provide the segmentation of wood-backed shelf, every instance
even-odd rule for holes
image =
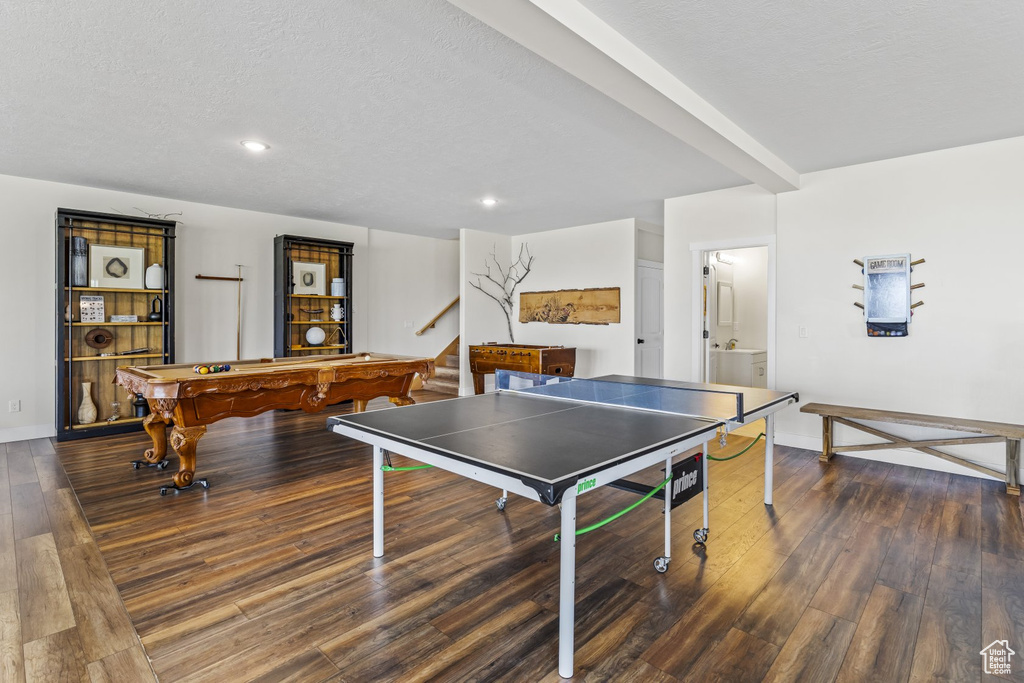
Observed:
[[[131,322],[83,322],[75,321],[70,324],[74,327],[127,326],[157,326],[169,324],[167,321],[161,322],[151,322],[147,321]]]
[[[70,358],[64,358],[65,362],[71,361],[72,362],[99,361],[117,360],[126,358],[133,359],[156,358],[162,358],[165,354],[158,353],[154,354],[131,354],[104,356],[86,356]]]
[[[106,420],[85,424],[71,424],[71,430],[80,430],[110,426],[116,424],[123,424],[142,423],[145,418],[139,417],[122,417],[117,420],[111,421]]]
[[[353,243],[326,239],[291,235],[277,235],[274,240],[274,356],[279,357],[306,357],[330,353],[351,352],[354,327],[351,317],[340,320],[330,320],[330,309],[344,308],[343,316],[352,314],[353,279],[352,275]],[[317,270],[316,287],[297,287],[300,266],[310,264]],[[305,336],[309,329],[321,326],[326,332],[325,344],[310,345]],[[342,279],[346,286],[343,290],[330,289],[336,279]],[[342,295],[332,294],[340,290]]]
[[[294,345],[290,347],[293,351],[304,350],[334,349],[343,349],[348,348],[348,344],[342,345],[328,345],[306,346],[298,346]]]
[[[55,350],[56,375],[55,408],[56,433],[59,441],[138,431],[143,423],[123,401],[124,390],[113,384],[116,367],[126,365],[150,365],[174,362],[175,299],[175,221],[58,208],[56,217]],[[110,250],[131,249],[142,258],[130,263],[148,273],[150,264],[159,264],[163,270],[162,281],[149,280],[157,287],[146,287],[140,272],[132,272],[132,279],[97,280],[93,248],[105,244]],[[85,320],[81,314],[81,300],[91,295],[103,300],[104,314],[100,320]],[[77,415],[87,393],[99,412],[97,422],[77,425]],[[96,330],[107,328],[114,341],[99,349],[89,343]],[[120,401],[125,411],[115,421],[107,421],[113,401]],[[160,317],[149,319],[154,299],[159,300]],[[127,316],[135,322],[109,320],[111,316]],[[140,353],[125,353],[137,349],[146,349]],[[90,286],[101,281],[108,286]]]
[[[327,326],[338,325],[342,325],[348,322],[347,320],[335,321],[336,320],[322,321],[293,321],[288,324],[295,325],[322,325]]]
[[[154,289],[118,288],[92,287],[79,287],[64,287],[65,291],[93,292],[106,293],[141,293],[146,294],[153,293],[157,294],[162,293],[166,294],[168,290],[164,289]]]

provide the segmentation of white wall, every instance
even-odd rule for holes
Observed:
[[[196,280],[195,275],[233,276],[237,274],[236,264],[242,264],[243,296],[241,357],[249,358],[273,355],[273,293],[274,285],[273,242],[275,235],[284,234],[325,238],[353,242],[353,272],[349,288],[354,350],[369,349],[367,330],[367,229],[358,227],[164,199],[128,195],[124,198],[109,197],[106,206],[142,206],[151,212],[183,211],[176,234],[175,260],[176,268],[175,314],[176,336],[176,362],[189,363],[212,359],[231,360],[236,356],[236,288],[234,283]],[[103,198],[83,198],[72,202],[72,209],[101,210]],[[62,189],[57,194],[65,207],[68,203]]]
[[[469,369],[468,346],[493,341],[508,343],[509,337],[507,320],[498,303],[470,285],[470,281],[476,282],[485,280],[474,273],[486,273],[489,264],[496,279],[501,279],[494,268],[493,254],[504,269],[510,262],[511,239],[507,236],[466,229],[460,231],[460,307],[459,314],[461,334],[460,341],[460,395],[473,395],[472,376]],[[487,290],[499,294],[499,289],[492,286]]]
[[[376,270],[371,293],[370,266],[380,262],[371,256],[366,228],[9,176],[0,176],[0,239],[5,246],[0,252],[0,320],[4,320],[0,359],[0,442],[54,435],[55,339],[55,211],[59,207],[107,213],[139,214],[133,206],[154,213],[182,212],[176,243],[176,361],[183,362],[235,358],[236,294],[234,283],[195,280],[195,274],[235,276],[235,264],[244,263],[242,357],[270,356],[273,352],[273,237],[282,233],[354,242],[351,314],[354,348],[412,353],[420,347],[407,346],[388,318],[406,319],[407,310],[391,311],[379,302],[384,299]],[[408,298],[435,312],[454,297],[456,271],[450,242],[384,234],[377,242],[391,253],[400,253],[405,264],[417,263],[418,272],[403,271],[387,284],[389,294],[405,291],[388,299],[392,302]],[[22,412],[7,413],[9,400],[21,400]],[[416,262],[409,254],[413,252],[427,257]]]
[[[664,227],[637,220],[635,221],[637,240],[637,259],[662,263],[664,262]]]
[[[1024,250],[1024,137],[803,175],[801,190],[777,196],[777,387],[800,391],[802,403],[816,401],[1017,423],[1024,422],[1024,365],[1016,360],[1024,330],[1019,259]],[[751,187],[737,189],[666,201],[666,280],[672,282],[665,295],[672,340],[666,339],[667,376],[686,376],[691,342],[698,334],[691,329],[688,244],[718,237],[762,234],[775,219],[775,198]],[[873,254],[901,252],[928,259],[913,273],[913,281],[927,284],[912,297],[927,304],[918,309],[906,339],[867,338],[862,314],[852,303],[862,298],[852,285],[863,280],[852,260]],[[791,408],[778,415],[778,442],[816,449],[820,447],[820,419]],[[884,450],[868,457],[966,473],[963,469],[921,454]],[[955,451],[1001,470],[1003,449],[997,447]],[[853,443],[863,438],[840,429],[837,442]],[[927,431],[889,426],[897,433],[924,437]],[[797,336],[800,325],[808,327],[808,338]]]
[[[505,318],[496,302],[468,285],[468,280],[477,281],[470,273],[484,271],[484,264],[495,251],[503,268],[519,255],[521,244],[528,244],[534,261],[531,272],[518,287],[514,298],[513,331],[516,343],[571,346],[577,348],[576,376],[587,377],[610,373],[632,374],[634,365],[635,295],[637,228],[635,219],[610,222],[521,235],[513,238],[470,230],[461,230],[462,303],[460,314],[463,332],[461,343],[461,394],[471,394],[473,390],[468,364],[468,345],[494,341],[507,343],[509,339]],[[557,325],[518,322],[519,294],[525,291],[536,291],[620,286],[621,323],[608,325]],[[487,387],[491,386],[492,378],[487,376]]]
[[[459,295],[459,241],[437,239],[371,229],[368,238],[368,334],[371,350],[376,352],[435,357],[459,334],[459,317],[458,304],[421,336],[414,334]]]
[[[779,196],[779,384],[799,389],[803,400],[842,403],[931,414],[1019,423],[1024,422],[1024,364],[1017,360],[1024,333],[1020,260],[1024,250],[1024,137],[805,175],[801,192]],[[912,273],[913,282],[924,282],[927,287],[913,292],[913,300],[926,302],[914,315],[909,337],[901,339],[867,338],[861,311],[852,305],[862,294],[850,286],[862,283],[862,274],[852,259],[874,254],[903,252],[928,259]],[[779,429],[813,445],[820,443],[820,421],[811,416],[789,411],[778,420]],[[982,462],[1002,468],[1002,448],[987,448]],[[809,338],[797,337],[800,324],[808,326]],[[937,466],[940,461],[921,455],[913,458]]]
[[[634,220],[629,219],[522,235],[512,239],[512,253],[518,253],[520,244],[526,242],[536,259],[531,273],[518,291],[537,291],[607,287],[620,287],[620,323],[607,325],[555,325],[544,323],[515,323],[516,343],[572,346],[577,348],[576,377],[591,377],[606,374],[633,374],[635,358],[636,225]]]
[[[734,240],[775,235],[776,198],[772,193],[755,186],[745,186],[718,191],[665,200],[665,377],[670,379],[695,380],[691,361],[695,346],[699,341],[700,330],[693,327],[691,318],[694,312],[692,283],[691,244]]]

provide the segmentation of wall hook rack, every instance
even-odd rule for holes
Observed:
[[[912,261],[911,254],[894,254],[852,259],[861,269],[864,284],[853,284],[852,288],[864,292],[863,302],[854,302],[855,306],[861,309],[865,318],[868,337],[907,337],[914,310],[923,305],[923,301],[911,303],[911,291],[925,287],[925,282],[911,283],[911,277],[914,267],[926,263],[924,257]]]

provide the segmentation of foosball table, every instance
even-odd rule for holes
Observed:
[[[469,345],[470,368],[473,378],[475,395],[484,393],[485,383],[485,375],[500,370],[514,370],[539,374],[573,376],[575,367],[576,351],[574,347],[513,344],[486,343],[481,345]]]

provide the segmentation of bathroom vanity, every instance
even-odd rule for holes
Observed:
[[[737,348],[728,350],[722,349],[712,350],[716,357],[717,373],[716,382],[720,384],[767,388],[767,350],[757,349]]]

